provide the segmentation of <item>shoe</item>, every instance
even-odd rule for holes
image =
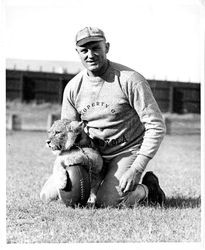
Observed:
[[[156,205],[158,204],[161,206],[163,206],[165,202],[165,194],[161,188],[159,184],[159,181],[156,175],[151,171],[148,172],[147,171],[142,180],[142,184],[146,185],[148,189],[148,204],[152,205]]]

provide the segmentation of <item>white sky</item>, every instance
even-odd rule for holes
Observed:
[[[200,58],[202,51],[202,45],[200,31],[200,16],[202,16],[202,4],[203,0],[107,0],[100,1],[96,0],[4,0],[6,24],[5,32],[6,56],[8,58],[74,61],[79,61],[78,57],[75,51],[74,38],[77,31],[87,26],[96,26],[103,29],[111,46],[108,56],[109,59],[126,65],[133,68],[141,73],[147,78],[200,82],[201,73]]]

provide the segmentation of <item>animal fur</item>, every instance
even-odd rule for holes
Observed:
[[[67,119],[63,119],[55,121],[51,128],[49,129],[48,134],[48,139],[46,142],[48,146],[57,157],[54,163],[53,169],[53,173],[43,187],[40,196],[43,201],[48,202],[60,196],[59,189],[65,188],[67,181],[66,167],[73,165],[79,164],[85,166],[91,174],[91,194],[89,200],[90,203],[95,203],[96,195],[98,189],[101,181],[99,177],[102,169],[103,163],[102,158],[97,150],[94,145],[92,141],[84,131],[86,124],[82,121],[71,121]]]

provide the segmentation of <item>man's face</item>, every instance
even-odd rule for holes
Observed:
[[[80,57],[82,63],[87,70],[96,74],[97,73],[101,74],[100,73],[104,65],[106,64],[107,60],[106,54],[108,53],[109,49],[109,43],[107,43],[104,41],[99,41],[97,42],[91,42],[81,46],[77,46],[77,48],[76,49]]]

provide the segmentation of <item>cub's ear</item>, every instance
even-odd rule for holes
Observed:
[[[88,122],[87,120],[83,120],[84,125],[87,126]]]
[[[86,121],[73,121],[69,124],[68,129],[69,131],[78,132],[83,131],[86,126],[88,122]]]
[[[69,124],[68,129],[68,131],[71,131],[79,133],[83,128],[83,125],[81,121],[80,122],[78,121],[73,121]]]
[[[88,122],[84,120],[83,121],[77,122],[75,129],[79,131],[85,130],[83,129],[86,128]]]
[[[87,126],[88,122],[87,120],[82,120],[79,124],[83,129]]]
[[[79,127],[82,129],[80,130],[87,131],[88,127],[88,125],[87,127],[88,121],[87,120],[83,120],[79,122]]]

